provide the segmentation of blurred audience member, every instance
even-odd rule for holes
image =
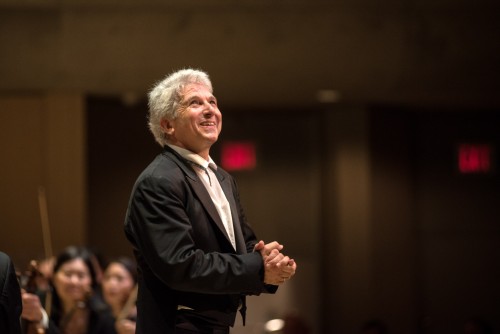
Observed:
[[[102,291],[105,302],[111,307],[112,313],[116,321],[116,328],[119,334],[131,334],[135,333],[135,329],[136,307],[135,308],[136,295],[137,271],[135,262],[131,259],[126,257],[122,257],[110,262],[105,269],[102,284]]]
[[[114,322],[110,311],[105,305],[94,298],[93,293],[97,287],[95,269],[92,263],[92,253],[85,248],[71,246],[66,249],[58,256],[54,265],[52,278],[53,294],[49,311],[43,309],[37,295],[28,293],[23,293],[23,310],[22,317],[30,321],[37,321],[42,324],[48,334],[115,334]]]

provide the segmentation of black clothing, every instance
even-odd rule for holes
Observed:
[[[1,291],[0,300],[0,333],[5,334],[21,334],[21,329],[20,318],[22,310],[22,305],[21,292],[19,284],[12,261],[8,255],[0,251],[0,293]]]
[[[233,222],[236,244],[234,249],[211,197],[191,165],[176,152],[167,146],[143,172],[135,183],[130,200],[125,223],[126,236],[133,246],[139,269],[137,311],[137,334],[167,334],[174,333],[181,309],[191,309],[190,313],[203,319],[204,326],[212,328],[233,326],[238,309],[244,302],[245,295],[257,295],[261,293],[274,293],[278,287],[264,284],[263,279],[264,268],[261,253],[252,251],[257,240],[243,213],[236,184],[233,178],[221,168],[217,168],[214,172],[230,205]]]
[[[111,312],[107,306],[94,297],[89,300],[86,306],[89,311],[89,319],[86,334],[116,334],[115,322]],[[46,333],[49,334],[60,334],[61,332],[59,326],[61,321],[61,317],[57,307],[55,307],[50,317],[49,327]]]

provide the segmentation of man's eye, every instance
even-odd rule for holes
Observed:
[[[190,103],[190,105],[197,105],[201,104],[200,101],[196,100],[192,100]]]

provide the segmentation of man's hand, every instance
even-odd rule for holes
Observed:
[[[282,258],[279,262],[275,263],[269,263],[265,264],[264,283],[274,285],[278,285],[283,283],[287,280],[291,278],[295,273],[297,265],[295,261],[287,256],[283,256],[281,253]]]
[[[270,261],[271,260],[277,256],[283,248],[283,245],[280,245],[278,242],[274,241],[270,243],[266,244],[261,239],[254,247],[254,251],[259,251],[261,254],[263,258],[264,262]]]
[[[274,285],[278,285],[283,283],[294,275],[296,270],[297,265],[293,259],[291,259],[280,252],[284,247],[276,241],[266,244],[261,240],[254,246],[254,251],[260,251],[263,258],[265,271],[264,274],[264,283]]]

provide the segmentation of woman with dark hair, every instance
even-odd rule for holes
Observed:
[[[116,334],[113,318],[107,306],[101,302],[95,297],[94,292],[97,287],[96,275],[92,260],[93,254],[85,248],[72,246],[65,249],[57,258],[54,266],[51,284],[53,288],[52,301],[50,305],[51,309],[45,311],[41,309],[41,313],[49,314],[49,321],[44,326],[47,334]]]
[[[105,302],[109,305],[116,320],[116,329],[119,334],[131,334],[135,333],[136,323],[135,324],[136,313],[136,309],[135,305],[136,297],[137,270],[135,261],[127,257],[121,257],[109,262],[105,269],[102,284],[102,291]]]

